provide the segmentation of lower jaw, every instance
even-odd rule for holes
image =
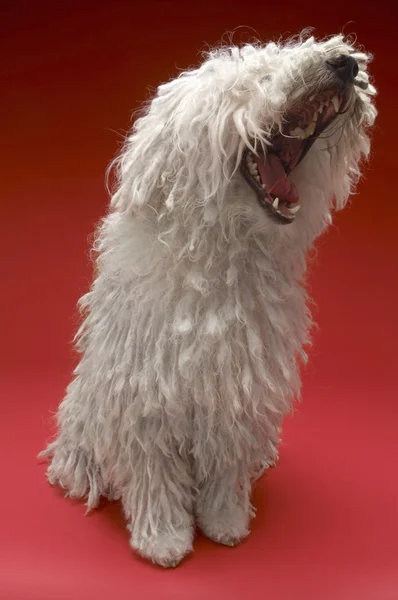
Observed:
[[[289,204],[279,201],[276,205],[276,200],[280,200],[279,199],[271,197],[266,190],[261,187],[261,184],[256,183],[249,171],[246,162],[246,158],[250,150],[247,150],[244,155],[240,169],[244,179],[254,192],[259,203],[262,209],[266,211],[269,217],[276,223],[280,225],[288,225],[294,222],[296,216],[295,212],[291,213],[289,208]]]
[[[266,211],[270,219],[276,223],[280,225],[288,225],[294,222],[296,217],[293,213],[291,216],[284,214],[281,210],[275,209],[271,201],[264,201],[264,199],[261,199],[254,188],[250,183],[250,181],[247,181],[252,188],[256,194],[257,199],[262,209]],[[246,181],[248,179],[245,177]]]
[[[266,210],[268,215],[272,220],[280,225],[289,225],[295,221],[296,214],[300,208],[299,198],[294,184],[290,179],[290,174],[303,160],[320,134],[327,127],[321,125],[316,133],[305,140],[301,142],[301,147],[289,165],[283,166],[283,175],[278,181],[278,185],[282,181],[286,184],[283,192],[284,196],[276,197],[275,191],[275,187],[271,187],[271,194],[264,184],[262,180],[256,181],[249,169],[248,164],[248,157],[250,156],[254,159],[253,155],[249,149],[246,149],[243,155],[240,169],[243,176],[246,181],[253,190],[261,207]],[[273,156],[275,153],[272,148],[269,152]]]

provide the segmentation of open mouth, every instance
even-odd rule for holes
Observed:
[[[271,139],[265,155],[259,148],[255,154],[248,149],[244,153],[241,168],[244,177],[256,193],[260,203],[278,223],[285,224],[292,223],[300,207],[298,191],[295,185],[289,178],[290,173],[300,163],[315,141],[347,107],[349,96],[349,89],[342,93],[328,89],[305,99],[285,117],[282,129],[275,132]]]

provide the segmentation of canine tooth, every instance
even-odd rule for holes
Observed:
[[[340,107],[340,103],[339,99],[336,94],[332,99],[331,101],[335,110],[336,114],[338,112]]]
[[[315,122],[316,122],[318,118],[318,114],[319,114],[317,110],[313,115],[312,121]]]
[[[279,199],[277,196],[274,200],[273,204],[272,204],[275,209],[277,209],[279,205]]]
[[[316,121],[314,121],[308,126],[307,130],[309,133],[309,135],[313,135],[314,132],[316,128]]]
[[[304,137],[301,139],[306,139],[314,133],[316,127],[316,123],[315,122],[311,122],[311,123],[304,131]]]
[[[289,209],[292,214],[296,214],[300,209],[300,205],[298,205],[294,206],[295,207]]]

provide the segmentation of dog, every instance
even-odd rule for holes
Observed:
[[[89,509],[96,507],[101,496],[121,501],[131,537],[131,545],[140,555],[164,567],[174,567],[192,550],[195,525],[209,538],[224,545],[236,545],[248,535],[254,511],[250,501],[252,485],[263,469],[276,463],[283,419],[300,397],[300,366],[306,359],[312,324],[305,287],[306,254],[332,221],[332,213],[343,208],[360,175],[360,165],[370,152],[369,132],[377,114],[374,104],[375,90],[366,71],[371,57],[341,35],[319,40],[304,34],[285,42],[212,48],[199,66],[162,85],[137,119],[119,157],[112,164],[117,182],[108,213],[99,226],[95,242],[96,274],[90,291],[79,301],[84,316],[75,340],[81,358],[57,415],[58,433],[43,454],[49,458],[48,480],[65,488],[69,497],[86,498]]]

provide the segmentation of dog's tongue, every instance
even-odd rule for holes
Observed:
[[[277,155],[269,152],[266,157],[262,156],[262,155],[257,158],[257,167],[263,184],[265,184],[268,194],[274,198],[278,197],[282,202],[291,203],[297,202],[299,198],[297,189],[293,182],[289,180],[283,167]]]

